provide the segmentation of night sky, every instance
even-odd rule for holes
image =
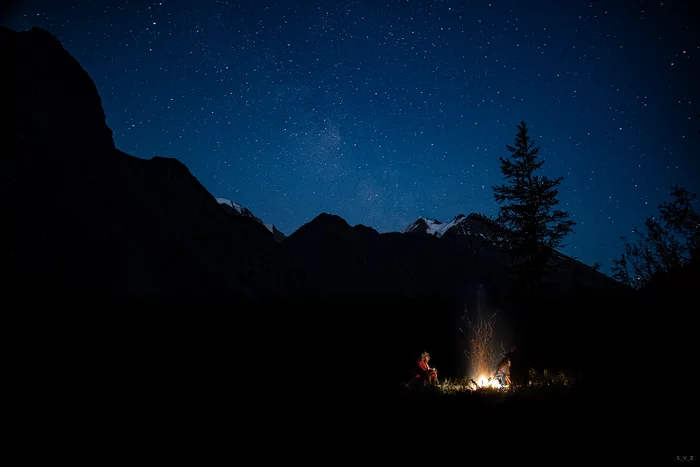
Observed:
[[[180,159],[214,196],[235,200],[288,235],[323,212],[338,214],[352,225],[363,224],[382,232],[398,231],[421,215],[446,221],[461,213],[497,214],[491,186],[503,183],[498,157],[510,155],[504,145],[513,143],[518,122],[525,120],[545,162],[542,174],[565,177],[560,188],[561,205],[578,223],[562,251],[589,264],[599,260],[608,274],[611,259],[623,252],[620,235],[631,235],[667,196],[669,185],[676,184],[700,193],[700,118],[700,34],[692,28],[700,22],[695,1],[549,0],[544,1],[388,0],[356,1],[96,1],[23,1],[2,16],[2,24],[18,31],[39,25],[55,35],[88,72],[97,86],[117,148],[143,159],[158,155]]]

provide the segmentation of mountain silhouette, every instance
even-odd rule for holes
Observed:
[[[263,273],[276,245],[264,226],[250,219],[228,215],[180,161],[159,157],[144,161],[115,149],[111,131],[106,125],[100,98],[92,81],[82,68],[50,33],[38,28],[20,33],[2,28],[0,34],[3,68],[9,71],[2,76],[2,101],[7,104],[3,113],[3,211],[12,221],[13,230],[5,231],[3,273],[5,287],[22,291],[28,298],[46,294],[83,301],[89,297],[106,298],[210,299],[222,295],[250,298],[256,296],[256,276]]]
[[[227,356],[241,352],[256,363],[245,378],[272,367],[281,377],[299,377],[294,360],[303,355],[313,359],[313,371],[329,381],[395,381],[403,378],[418,353],[428,347],[444,377],[464,373],[463,338],[459,330],[465,310],[474,311],[478,289],[483,291],[482,305],[499,311],[509,329],[503,337],[526,344],[543,359],[542,364],[582,367],[590,306],[625,296],[626,290],[612,279],[571,258],[557,255],[558,270],[547,279],[547,294],[534,300],[522,297],[507,270],[508,253],[490,234],[487,220],[478,214],[459,215],[437,235],[429,234],[437,223],[420,219],[404,232],[380,233],[364,225],[351,226],[339,216],[323,213],[285,238],[278,237],[255,216],[230,215],[181,162],[168,158],[140,159],[116,149],[94,82],[52,33],[38,28],[20,32],[0,27],[0,56],[3,66],[0,88],[5,108],[2,114],[2,214],[10,228],[2,230],[2,278],[4,298],[52,310],[65,309],[87,311],[94,317],[118,316],[130,335],[139,328],[143,346],[133,346],[149,355],[156,340],[189,363],[192,355],[204,356],[194,364],[198,373],[228,365]],[[358,361],[370,357],[372,366],[362,369]]]

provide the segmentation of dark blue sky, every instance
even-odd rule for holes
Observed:
[[[39,25],[54,34],[95,80],[117,148],[142,159],[158,155],[180,159],[214,196],[235,200],[288,235],[322,212],[337,214],[353,225],[362,223],[383,232],[400,230],[421,215],[447,221],[461,213],[497,214],[491,186],[502,183],[498,159],[513,142],[519,120],[525,120],[545,162],[543,174],[563,177],[559,199],[578,224],[563,251],[589,264],[599,260],[608,274],[611,259],[623,252],[619,236],[632,234],[666,197],[672,183],[700,192],[700,119],[700,36],[692,27],[700,23],[694,1],[555,0],[531,1],[404,0],[400,1],[96,1],[30,1],[18,3],[1,22],[17,31]]]

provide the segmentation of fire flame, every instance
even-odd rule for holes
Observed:
[[[483,375],[476,380],[476,382],[479,388],[488,388],[499,389],[506,386],[501,385],[500,381],[496,378],[492,377],[487,377]]]

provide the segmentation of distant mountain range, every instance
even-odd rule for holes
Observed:
[[[462,214],[457,215],[451,222],[444,223],[437,220],[424,217],[420,217],[401,231],[404,233],[408,233],[412,232],[425,233],[439,237],[442,237],[447,231],[459,232],[463,234],[469,234],[470,232],[469,226],[470,220]],[[473,215],[472,220],[473,220],[477,217]]]
[[[502,245],[504,239],[497,236],[497,231],[488,218],[482,214],[472,213],[467,216],[460,214],[448,222],[442,222],[438,220],[424,217],[420,217],[402,230],[402,233],[422,233],[435,236],[439,238],[462,237],[472,238],[473,242],[487,241],[494,245]]]
[[[236,202],[211,195],[179,160],[165,158],[139,159],[116,149],[95,86],[89,76],[53,35],[42,29],[20,32],[0,27],[0,56],[6,71],[0,77],[0,96],[4,105],[1,128],[3,145],[0,197],[4,217],[13,228],[2,229],[2,279],[4,294],[25,300],[46,300],[54,312],[59,303],[74,309],[84,307],[96,313],[113,303],[150,303],[149,309],[184,307],[182,323],[191,322],[194,316],[226,316],[226,324],[207,326],[208,332],[236,334],[239,342],[253,340],[253,352],[309,353],[319,360],[344,357],[351,362],[358,346],[380,358],[400,349],[402,361],[424,347],[431,347],[444,367],[463,365],[461,352],[448,352],[459,340],[458,326],[466,303],[473,311],[477,290],[483,290],[486,306],[500,310],[529,340],[559,345],[557,356],[571,355],[581,341],[572,337],[587,315],[571,311],[585,303],[626,294],[623,286],[575,259],[558,254],[559,271],[546,278],[549,306],[539,300],[536,313],[518,294],[508,270],[509,255],[492,233],[488,219],[478,214],[460,215],[445,223],[421,217],[400,232],[382,234],[364,225],[351,226],[339,217],[325,212],[287,236]],[[380,342],[391,349],[386,353],[376,350]]]

